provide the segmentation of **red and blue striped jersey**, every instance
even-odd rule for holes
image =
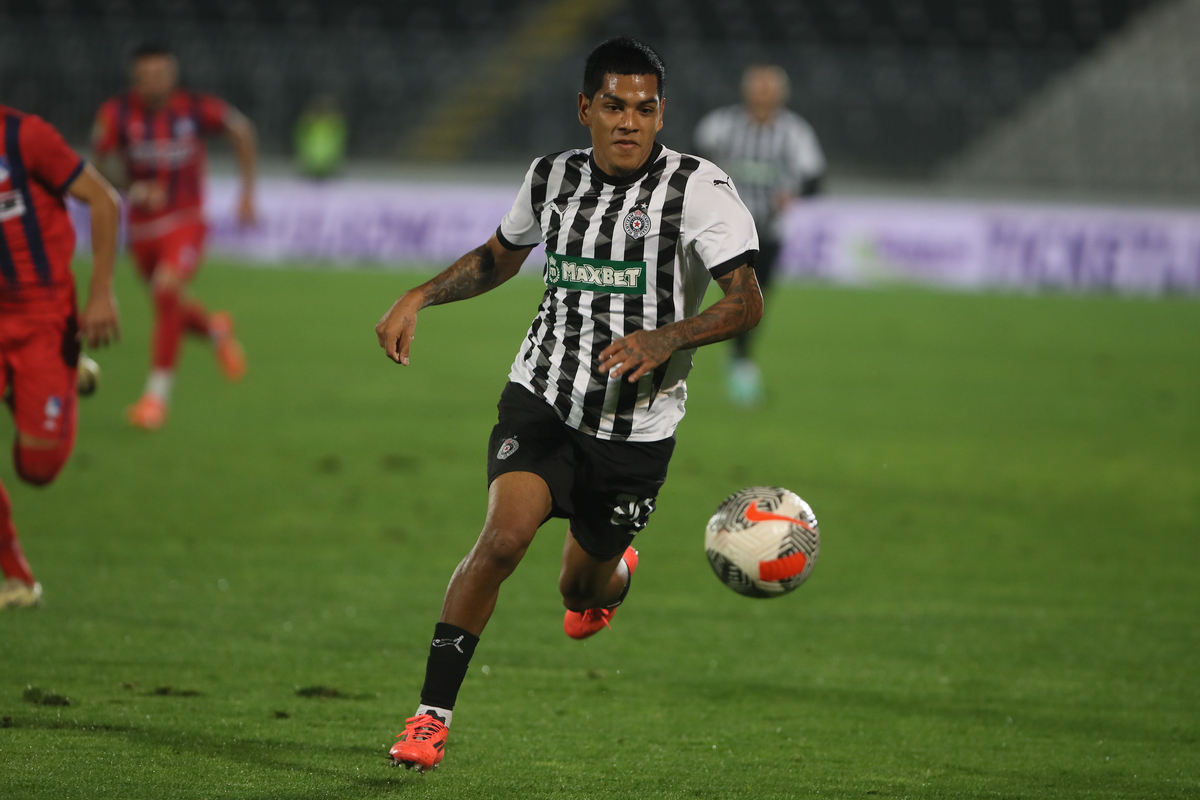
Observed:
[[[98,156],[117,152],[124,160],[130,181],[154,180],[166,189],[167,206],[156,213],[134,207],[130,211],[130,221],[133,225],[160,220],[173,215],[183,222],[186,216],[199,220],[203,201],[206,149],[203,136],[225,131],[230,106],[215,96],[177,89],[162,107],[150,108],[132,91],[110,98],[98,109],[92,141]]]
[[[74,305],[74,281],[70,266],[75,244],[75,234],[64,201],[65,192],[84,168],[84,160],[69,147],[56,128],[37,116],[0,105],[0,314],[57,315],[70,311]]]

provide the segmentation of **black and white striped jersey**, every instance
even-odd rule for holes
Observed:
[[[776,197],[781,191],[793,195],[810,194],[825,173],[825,159],[818,140],[811,126],[800,116],[786,109],[779,109],[770,122],[758,123],[742,105],[719,108],[705,116],[697,127],[694,138],[697,150],[733,175],[763,237],[777,237],[776,225],[778,214]]]
[[[759,245],[753,220],[726,173],[707,161],[656,145],[646,165],[632,175],[616,178],[599,171],[589,149],[565,151],[533,161],[515,202],[497,230],[499,241],[511,250],[546,243],[545,296],[511,369],[510,380],[525,386],[553,406],[568,425],[599,439],[655,442],[672,436],[685,411],[686,381],[694,350],[684,350],[634,384],[599,373],[599,353],[615,340],[640,329],[651,330],[698,313],[709,281],[753,260]]]

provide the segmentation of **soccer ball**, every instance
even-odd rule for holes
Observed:
[[[86,355],[80,354],[77,365],[77,394],[86,397],[92,395],[96,390],[100,381],[101,371],[98,363]]]
[[[792,492],[782,488],[750,487],[733,494],[723,502],[709,521],[706,529],[705,546],[709,561],[717,577],[730,588],[742,595],[761,598],[777,597],[795,590],[809,577],[818,559],[820,543],[818,523],[808,503]]]

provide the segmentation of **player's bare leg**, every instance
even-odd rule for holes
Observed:
[[[600,561],[583,550],[573,535],[569,533],[564,544],[559,585],[564,604],[568,610],[564,616],[564,631],[574,639],[585,639],[608,625],[629,589],[632,574],[637,565],[637,553],[630,545],[622,555],[605,561]]]
[[[422,772],[437,766],[441,761],[456,698],[479,638],[495,607],[501,585],[516,569],[541,524],[552,512],[551,494],[544,480],[533,473],[513,472],[499,475],[490,485],[488,509],[484,527],[474,547],[455,569],[450,581],[431,645],[421,703],[390,752],[391,763]]]

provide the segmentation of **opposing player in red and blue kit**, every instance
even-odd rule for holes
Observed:
[[[210,313],[185,290],[200,264],[207,231],[203,211],[206,148],[203,136],[227,133],[236,151],[241,177],[241,195],[237,212],[239,224],[250,225],[255,221],[254,190],[256,143],[254,128],[245,116],[217,97],[178,88],[178,63],[170,50],[159,46],[142,46],[132,56],[132,89],[103,103],[95,120],[94,145],[98,165],[112,181],[126,190],[130,206],[129,239],[138,270],[151,289],[155,311],[150,373],[143,396],[127,412],[133,426],[153,430],[165,423],[174,373],[184,332],[209,339],[220,367],[226,378],[239,381],[246,369],[244,353],[235,336],[232,316],[226,312]]]
[[[70,455],[76,435],[77,413],[75,396],[80,345],[99,346],[119,337],[117,310],[111,287],[119,216],[119,198],[110,184],[67,145],[59,133],[42,119],[0,105],[0,391],[12,413],[17,431],[12,453],[18,476],[37,487],[53,482]],[[9,495],[0,483],[0,609],[37,605],[43,590],[35,580],[17,539]],[[89,295],[82,314],[77,314],[75,287],[70,265],[76,238],[64,201],[67,193],[90,206],[93,265]]]

